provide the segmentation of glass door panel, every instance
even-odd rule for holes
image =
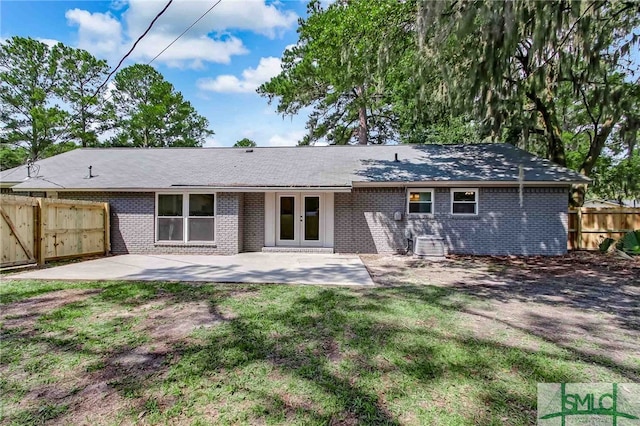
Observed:
[[[280,226],[279,232],[280,236],[280,240],[287,241],[295,241],[295,228],[296,224],[295,217],[295,196],[282,196],[280,199],[280,204],[279,208],[280,214],[279,222]]]
[[[320,196],[304,196],[304,240],[309,241],[319,241],[320,237]]]

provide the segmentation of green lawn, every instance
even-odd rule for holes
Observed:
[[[452,290],[428,286],[362,289],[304,286],[108,282],[69,283],[3,282],[0,291],[2,310],[15,309],[3,319],[0,364],[1,424],[40,424],[44,422],[112,424],[142,422],[149,424],[416,424],[530,424],[535,422],[536,384],[542,382],[622,381],[625,375],[613,365],[602,365],[530,334],[526,337],[529,350],[515,348],[496,337],[475,338],[460,313],[461,306],[475,301]],[[40,313],[37,304],[16,315],[15,311],[32,298],[59,305]],[[59,302],[72,292],[49,293],[69,289],[99,289],[67,304]]]

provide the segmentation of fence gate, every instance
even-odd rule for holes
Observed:
[[[70,258],[92,255],[107,254],[110,250],[110,234],[109,207],[108,203],[45,198],[23,197],[3,194],[0,198],[0,229],[2,240],[0,258],[0,268],[35,263],[41,264],[48,260]]]
[[[30,197],[20,197],[8,195],[2,195],[0,206],[0,230],[1,248],[0,267],[16,266],[33,263],[37,263],[37,249],[35,235],[38,229],[38,224],[39,206],[38,199]]]

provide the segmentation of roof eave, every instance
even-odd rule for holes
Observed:
[[[0,187],[3,188],[10,188],[22,182],[18,181],[0,181]]]
[[[436,181],[395,181],[379,182],[353,181],[353,187],[396,187],[400,186],[415,187],[449,187],[453,186],[484,187],[506,186],[510,187],[522,185],[526,186],[536,186],[540,187],[547,186],[570,186],[574,184],[587,184],[591,181],[574,180],[576,181],[519,181],[515,180],[509,181],[471,181],[449,180],[440,180]]]
[[[22,192],[35,191],[74,192],[189,192],[207,191],[224,192],[279,192],[294,191],[317,192],[351,192],[351,185],[323,186],[221,186],[195,186],[179,185],[181,186],[161,187],[140,187],[136,188],[120,187],[89,188],[55,187],[12,187],[16,191]]]

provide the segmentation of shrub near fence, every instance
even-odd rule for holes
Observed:
[[[71,258],[109,253],[110,248],[109,227],[109,203],[15,196],[2,194],[0,198],[0,232],[1,242],[0,267],[5,267],[36,263],[41,264],[48,260]]]
[[[568,250],[597,250],[601,242],[606,238],[612,238],[616,240],[623,236],[628,232],[632,230],[640,229],[640,208],[578,208],[569,210]]]

